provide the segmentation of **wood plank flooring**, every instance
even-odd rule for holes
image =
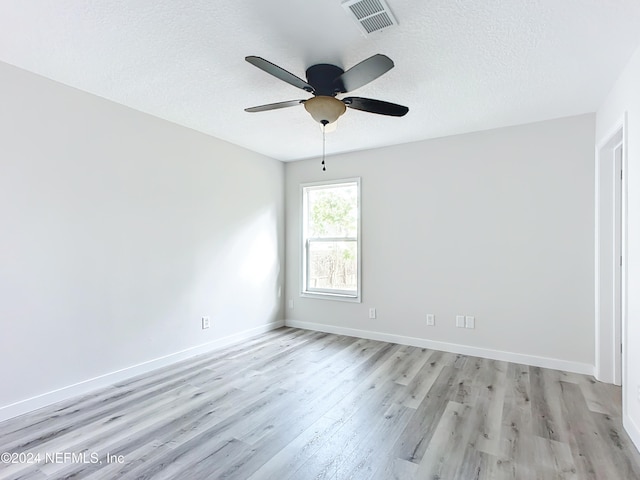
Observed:
[[[542,480],[563,479],[640,480],[640,457],[621,426],[621,388],[596,382],[592,377],[393,344],[289,328],[283,328],[239,344],[185,361],[97,392],[0,423],[0,452],[9,452],[16,463],[0,463],[0,479],[231,479],[252,480],[363,479]]]

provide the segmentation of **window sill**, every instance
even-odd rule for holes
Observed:
[[[318,299],[340,301],[345,302],[358,303],[362,303],[359,295],[356,296],[352,295],[340,294],[332,293],[310,292],[301,292],[300,296],[304,298],[313,298]]]

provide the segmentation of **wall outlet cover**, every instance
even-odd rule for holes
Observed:
[[[475,317],[471,316],[466,316],[465,319],[465,327],[470,329],[474,329],[475,327]]]
[[[457,315],[456,318],[456,327],[459,328],[464,328],[465,326],[465,317],[462,315]]]
[[[432,314],[427,314],[426,317],[426,322],[428,326],[434,326],[435,324],[435,316]]]

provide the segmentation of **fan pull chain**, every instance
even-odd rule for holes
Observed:
[[[325,131],[327,122],[325,119],[322,123],[322,133],[323,139],[322,160],[322,171],[326,171],[325,159],[326,151],[326,133]]]

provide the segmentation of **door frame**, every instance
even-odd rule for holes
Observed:
[[[626,134],[627,116],[625,111],[624,116],[606,136],[596,145],[595,178],[595,363],[594,376],[601,381],[622,386],[625,375],[626,362],[627,288],[627,175],[627,141]],[[618,149],[622,147],[622,154],[618,163],[616,159]],[[622,178],[618,167],[622,170]]]

